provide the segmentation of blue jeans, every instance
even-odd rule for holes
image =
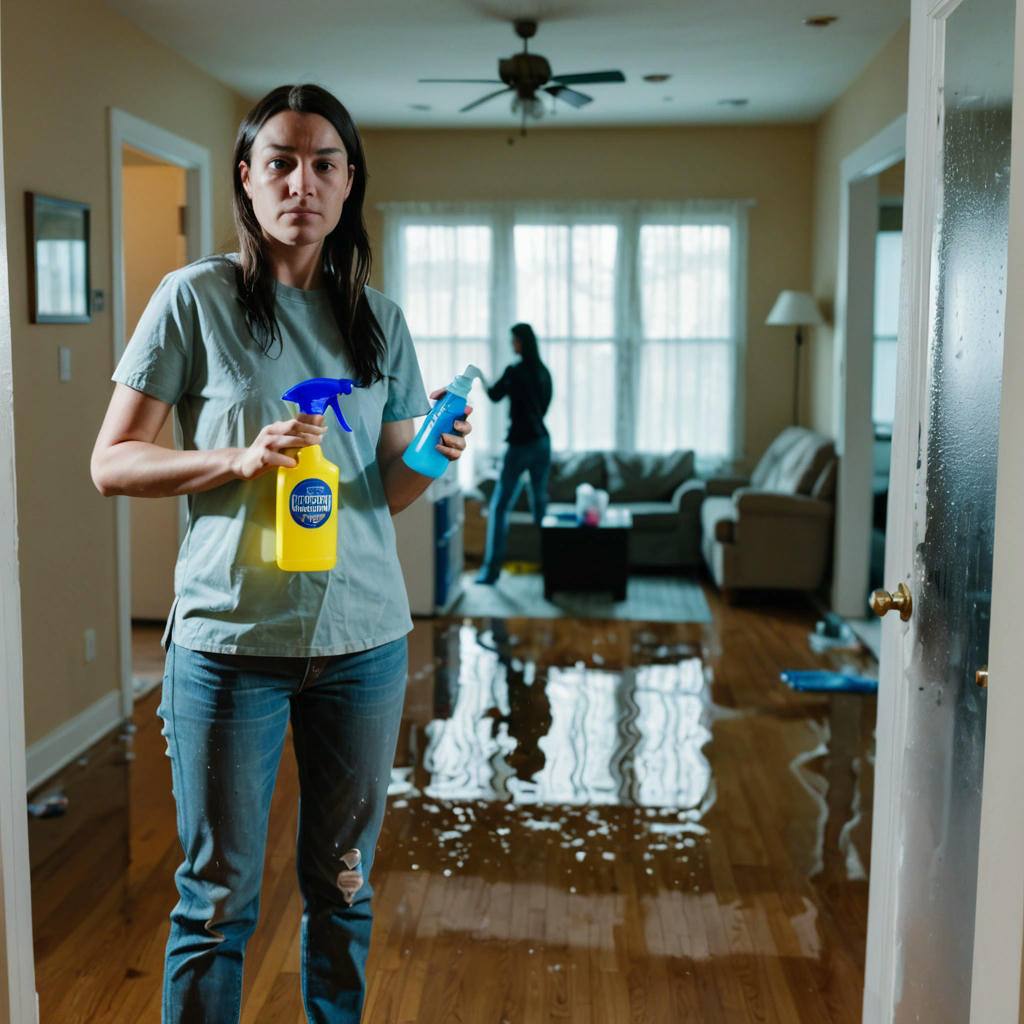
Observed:
[[[551,460],[550,437],[545,437],[525,444],[509,444],[504,455],[501,473],[494,489],[489,506],[485,555],[478,579],[492,582],[498,578],[504,560],[508,531],[508,512],[514,506],[521,488],[523,473],[529,475],[531,503],[534,521],[539,525],[544,515],[547,504],[547,486]]]
[[[361,1015],[372,920],[369,874],[382,821],[401,716],[407,671],[407,647],[405,637],[375,649],[336,657],[306,659],[206,654],[171,645],[167,657],[161,705],[184,860],[174,875],[180,898],[172,912],[165,962],[162,1019],[165,1024],[236,1024],[240,1015],[244,950],[256,924],[270,804],[287,727],[291,721],[300,785],[297,867],[304,908],[301,929],[301,982],[306,1015],[312,1024],[357,1024]]]

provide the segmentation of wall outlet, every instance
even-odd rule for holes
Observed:
[[[71,362],[71,348],[64,346],[60,346],[58,350],[59,354],[59,380],[63,382],[71,381],[72,377]]]
[[[89,662],[95,659],[96,655],[96,631],[92,628],[87,628],[84,632],[84,647],[85,661]]]

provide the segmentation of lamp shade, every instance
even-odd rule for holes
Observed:
[[[792,290],[783,290],[776,300],[765,322],[768,325],[786,326],[803,325],[819,325],[824,323],[819,307],[811,294]]]

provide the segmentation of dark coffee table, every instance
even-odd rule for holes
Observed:
[[[628,536],[633,522],[629,510],[612,506],[607,509],[599,525],[580,525],[575,518],[568,519],[549,515],[544,517],[541,526],[541,551],[545,598],[549,600],[556,591],[610,591],[617,602],[626,599],[628,572]]]

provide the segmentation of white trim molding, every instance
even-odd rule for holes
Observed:
[[[119,690],[112,690],[79,714],[31,745],[26,751],[26,787],[29,792],[54,775],[91,747],[96,742],[119,726],[123,720],[121,712],[121,696]]]
[[[872,506],[873,440],[872,405],[874,269],[878,195],[877,174],[905,158],[907,121],[904,114],[841,161],[841,172],[838,267],[836,288],[833,381],[835,417],[833,427],[839,456],[833,565],[832,609],[844,617],[858,619],[867,616]]]
[[[37,1020],[32,929],[25,773],[23,665],[18,551],[11,330],[5,209],[0,205],[0,704],[0,1019],[22,1024]],[[2,147],[0,143],[0,194],[3,194]]]

